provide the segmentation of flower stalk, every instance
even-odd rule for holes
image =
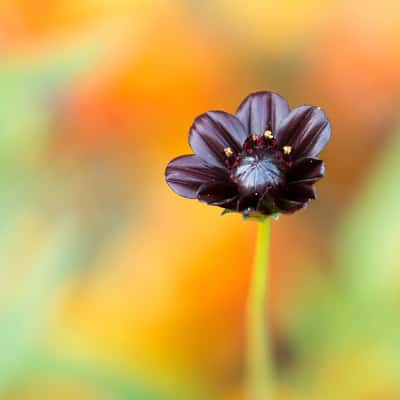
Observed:
[[[259,222],[256,250],[247,307],[247,354],[248,388],[249,400],[269,400],[273,398],[273,367],[270,346],[270,339],[267,318],[267,308],[266,306],[268,298],[270,233],[271,227],[271,218],[267,218],[263,221]]]

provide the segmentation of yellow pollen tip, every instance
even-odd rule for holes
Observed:
[[[253,134],[252,136],[252,140],[255,141],[257,141],[257,137],[258,138],[256,134]]]
[[[288,146],[283,146],[283,152],[285,155],[289,155],[292,151],[292,146],[290,146],[286,145]]]
[[[233,152],[231,148],[229,147],[228,147],[224,149],[224,154],[225,152],[226,157],[231,157],[233,154]]]
[[[273,139],[274,137],[272,133],[272,131],[268,130],[267,129],[264,133],[264,137],[268,139]]]

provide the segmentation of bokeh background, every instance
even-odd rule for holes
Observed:
[[[235,215],[219,216],[219,209],[183,199],[172,193],[164,182],[164,167],[171,158],[188,152],[187,131],[195,116],[213,108],[232,112],[250,91],[265,89],[279,92],[294,106],[308,103],[324,108],[333,126],[333,139],[323,155],[327,165],[327,177],[318,184],[319,200],[305,211],[273,223],[270,321],[272,328],[278,400],[395,400],[400,398],[400,148],[399,108],[400,102],[400,10],[398,0],[293,0],[271,1],[221,0],[190,1],[178,0],[0,0],[0,399],[149,400],[189,399],[245,400],[244,337],[245,306],[256,226]]]

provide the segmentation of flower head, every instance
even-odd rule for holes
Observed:
[[[172,160],[166,168],[166,179],[168,184],[177,194],[223,208],[228,211],[236,211],[248,216],[266,216],[278,213],[292,213],[306,207],[309,201],[316,198],[314,184],[324,176],[324,162],[316,157],[326,145],[329,140],[331,132],[330,125],[324,112],[318,107],[304,105],[290,110],[287,101],[277,94],[270,92],[258,92],[250,95],[241,103],[235,116],[222,111],[211,111],[197,117],[190,130],[189,143],[195,154],[181,156]]]

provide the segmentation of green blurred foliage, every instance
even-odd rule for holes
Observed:
[[[0,65],[0,218],[2,222],[0,228],[0,397],[12,395],[14,388],[28,385],[33,377],[62,377],[65,381],[77,379],[102,390],[102,398],[119,399],[155,399],[159,397],[135,381],[129,373],[91,360],[75,359],[73,355],[68,356],[46,351],[45,328],[53,316],[60,290],[81,271],[98,251],[100,245],[112,231],[113,224],[110,220],[103,228],[97,224],[94,229],[83,225],[79,215],[79,210],[64,208],[61,215],[56,209],[46,208],[55,191],[62,189],[59,183],[54,184],[54,176],[60,177],[63,172],[62,164],[53,163],[51,170],[44,170],[38,161],[52,143],[54,116],[51,105],[64,87],[93,67],[101,52],[101,46],[92,40],[54,54],[41,58],[4,61]],[[65,179],[72,179],[68,174]]]
[[[316,398],[322,395],[319,384],[321,372],[327,365],[337,363],[346,377],[336,376],[336,385],[326,388],[329,392],[322,392],[325,399],[342,399],[363,398],[368,395],[372,398],[384,398],[385,388],[391,388],[395,396],[400,396],[400,323],[399,318],[400,294],[400,255],[398,242],[400,235],[400,167],[400,132],[396,130],[382,151],[361,191],[338,226],[334,263],[330,272],[320,275],[317,281],[310,282],[310,289],[305,301],[299,308],[291,334],[292,344],[302,363],[294,372],[293,378],[306,387],[305,392]]]

